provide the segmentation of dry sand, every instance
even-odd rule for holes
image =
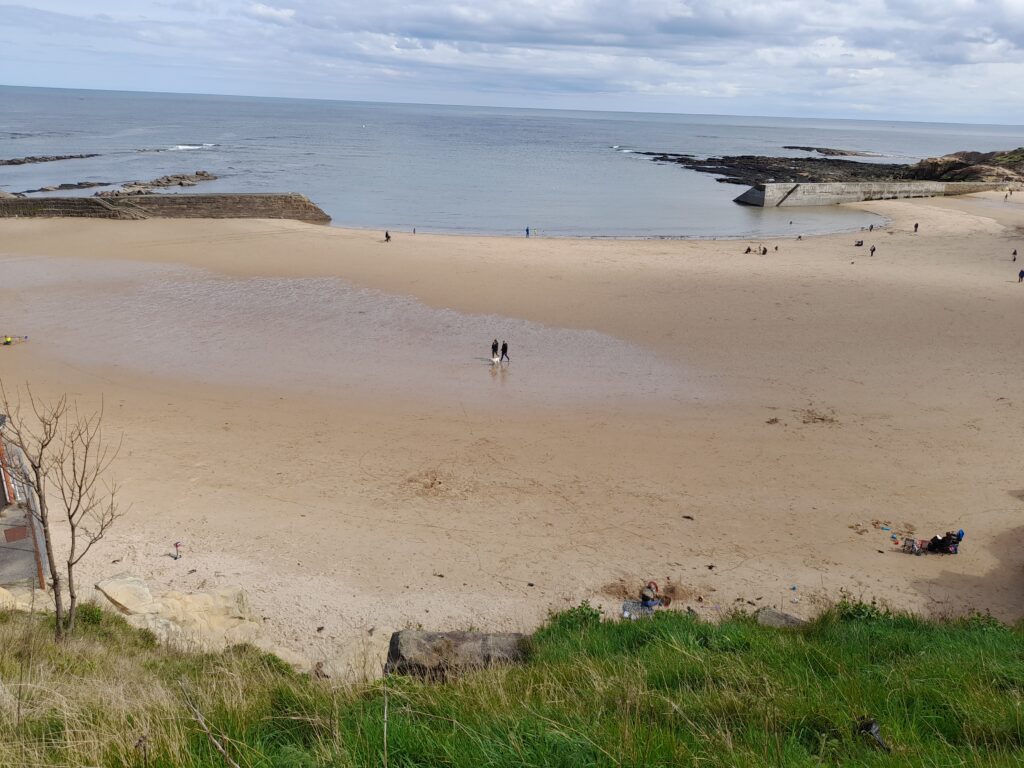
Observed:
[[[394,627],[528,629],[548,612],[588,598],[609,608],[648,578],[673,584],[680,604],[711,614],[769,604],[803,615],[845,594],[930,613],[986,611],[1011,620],[1024,614],[1024,484],[1020,448],[1024,419],[1024,291],[1009,252],[1024,249],[1024,200],[982,197],[864,204],[891,222],[876,232],[768,241],[769,255],[742,254],[747,241],[607,241],[453,237],[352,231],[275,221],[0,220],[0,331],[28,335],[31,342],[0,350],[0,375],[8,386],[29,380],[39,394],[67,392],[89,404],[104,396],[108,423],[127,437],[116,471],[132,511],[88,563],[89,580],[126,571],[181,591],[229,583],[244,585],[276,642],[313,659],[359,659],[372,665]],[[897,553],[885,528],[927,536],[963,526],[968,536],[958,557],[913,557]],[[513,363],[502,373],[482,362],[494,334],[510,339]],[[184,559],[167,558],[175,540],[185,541]]]

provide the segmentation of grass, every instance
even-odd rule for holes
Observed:
[[[76,637],[64,648],[51,643],[46,618],[0,612],[0,766],[225,766],[186,705],[186,699],[202,714],[238,765],[304,768],[308,766],[716,766],[1019,766],[1024,764],[1024,632],[980,616],[952,622],[932,622],[859,604],[843,604],[800,631],[773,631],[740,614],[713,625],[673,611],[639,622],[608,622],[586,604],[554,616],[534,636],[529,664],[469,674],[439,685],[398,677],[346,687],[295,673],[275,657],[243,645],[218,654],[185,653],[158,647],[150,636],[103,612],[87,612]],[[854,732],[853,725],[862,716],[874,717],[894,752],[888,755]],[[388,707],[386,759],[383,710]],[[137,744],[145,736],[146,756]]]

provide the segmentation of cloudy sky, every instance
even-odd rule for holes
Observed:
[[[696,113],[844,117],[1024,124],[1024,0],[443,0],[45,0],[7,4],[0,0],[0,84],[389,101]]]

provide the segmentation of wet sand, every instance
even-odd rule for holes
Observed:
[[[134,509],[89,563],[90,580],[126,570],[175,589],[242,583],[278,643],[315,659],[372,661],[394,627],[528,628],[548,612],[588,597],[612,609],[622,588],[651,578],[676,584],[678,602],[708,614],[766,603],[805,614],[845,593],[931,613],[988,610],[1006,619],[1024,614],[1024,506],[1020,468],[1024,319],[1011,249],[1024,249],[1024,197],[1004,204],[999,197],[881,202],[862,206],[892,220],[884,231],[768,241],[768,256],[742,254],[746,241],[597,241],[392,235],[265,221],[0,221],[0,332],[30,336],[30,342],[0,351],[0,374],[7,385],[30,380],[37,391],[106,402],[109,425],[127,434],[117,474]],[[894,552],[889,536],[912,527],[920,537],[962,526],[968,534],[960,556],[915,558]],[[512,364],[494,370],[486,359],[493,336],[510,341]],[[175,539],[186,543],[182,561],[165,557]]]

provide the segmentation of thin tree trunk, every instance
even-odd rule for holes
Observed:
[[[68,636],[74,632],[77,603],[77,597],[74,573],[75,558],[77,546],[77,527],[71,526],[71,544],[67,562],[67,582],[69,594],[69,602],[67,614],[66,629]]]
[[[44,537],[46,555],[51,577],[55,611],[55,641],[62,641],[64,637],[64,613],[60,572],[57,567],[51,535],[47,503],[45,497],[45,480],[41,468],[33,467],[35,482],[35,491],[38,505],[37,509]]]

